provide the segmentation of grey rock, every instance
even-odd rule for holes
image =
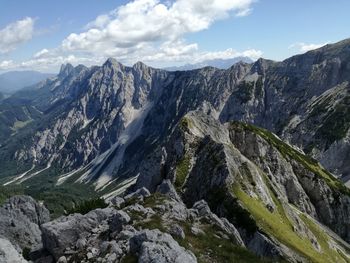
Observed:
[[[127,213],[123,211],[118,211],[110,218],[109,223],[109,228],[111,232],[119,232],[122,230],[123,226],[130,222],[131,219]]]
[[[145,218],[149,217],[155,214],[155,212],[152,208],[148,207],[145,207],[137,203],[132,205],[130,205],[123,210],[129,213],[138,212],[136,213],[142,214],[146,217]]]
[[[131,226],[125,226],[125,227],[119,234],[118,232],[117,238],[121,240],[128,240],[135,235],[136,231],[137,232],[135,228]]]
[[[170,234],[174,235],[176,237],[183,239],[185,239],[185,234],[182,228],[177,224],[173,224],[170,228]]]
[[[196,236],[203,235],[205,234],[203,230],[195,226],[192,226],[191,229],[191,233]]]
[[[110,263],[115,262],[116,262],[117,258],[117,254],[115,253],[110,254],[107,258],[107,262],[112,262]]]
[[[116,210],[109,208],[103,209],[97,209],[90,212],[85,215],[77,214],[70,215],[66,217],[61,217],[53,221],[46,223],[41,226],[42,230],[42,235],[44,248],[45,248],[57,259],[64,254],[65,249],[69,247],[75,247],[77,240],[87,238],[91,234],[92,230],[100,225],[102,221],[106,221],[113,216]]]
[[[57,261],[57,263],[67,263],[67,260],[65,256],[61,256]]]
[[[149,190],[144,187],[143,187],[139,189],[134,192],[129,194],[124,197],[124,198],[126,201],[134,198],[139,199],[137,198],[142,198],[142,201],[144,197],[147,197],[151,195],[149,191]]]
[[[87,254],[87,259],[89,260],[93,258],[94,257],[92,253],[90,252],[88,253]]]
[[[19,251],[25,248],[38,249],[42,246],[40,225],[46,222],[50,219],[49,212],[45,207],[37,202],[32,198],[28,196],[14,196],[7,200],[0,208],[0,236],[2,236],[9,240],[15,247]]]
[[[199,216],[206,217],[210,217],[211,215],[212,214],[210,209],[208,205],[205,200],[201,200],[197,202],[193,205],[193,209],[196,209],[198,212]]]
[[[81,238],[77,240],[76,245],[75,247],[79,250],[82,250],[86,245],[86,240],[85,238]]]
[[[210,222],[218,227],[225,233],[230,236],[235,243],[239,245],[244,247],[244,243],[240,234],[233,224],[232,224],[225,218],[221,218],[221,219],[216,215],[212,213],[207,203],[203,200],[197,202],[193,205],[193,209],[197,210],[199,216],[204,217]],[[196,230],[193,231],[196,232]]]
[[[27,263],[27,262],[22,256],[15,248],[11,243],[11,242],[3,238],[0,238],[0,262],[7,263],[7,262],[12,263]]]
[[[174,200],[164,200],[163,204],[161,205],[156,206],[157,210],[158,210],[162,212],[162,217],[166,220],[185,221],[187,220],[190,212],[188,210],[183,202],[178,202]]]
[[[107,200],[109,206],[112,206],[118,208],[116,209],[120,209],[123,205],[125,202],[124,198],[117,196],[115,196]]]
[[[177,201],[181,201],[181,199],[177,193],[176,190],[173,185],[169,179],[165,179],[167,180],[163,180],[163,182],[158,186],[156,191],[169,197]]]
[[[268,238],[262,234],[257,232],[247,246],[249,249],[258,255],[263,257],[267,257],[277,259],[286,258],[287,256],[288,262],[308,262],[307,260],[296,253],[282,244],[278,244]]]
[[[130,239],[130,247],[131,251],[135,253],[139,253],[139,262],[170,262],[175,262],[179,263],[186,262],[197,262],[196,258],[192,252],[186,250],[177,243],[169,234],[163,233],[156,229],[157,230],[144,230],[140,232]]]
[[[123,255],[123,251],[119,245],[114,241],[111,241],[110,244],[110,249],[111,253],[116,255],[119,256]]]

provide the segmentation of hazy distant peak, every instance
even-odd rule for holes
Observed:
[[[233,65],[240,62],[248,63],[252,63],[254,61],[248,57],[235,57],[237,58],[222,59],[218,59],[206,60],[198,63],[192,64],[187,64],[182,66],[174,67],[170,67],[166,68],[167,70],[172,71],[178,71],[191,70],[206,67],[213,67],[221,69],[227,69],[231,67]]]
[[[61,77],[65,77],[69,75],[73,72],[74,68],[72,64],[68,63],[66,64],[62,64],[60,69],[59,76]]]
[[[0,75],[0,90],[3,94],[8,95],[13,93],[23,88],[31,86],[38,83],[43,80],[50,77],[54,76],[54,74],[38,72],[36,71],[11,71],[1,74]]]

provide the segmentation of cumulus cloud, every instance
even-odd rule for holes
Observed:
[[[108,57],[114,57],[123,63],[130,65],[137,61],[143,61],[153,66],[167,66],[174,63],[187,63],[201,60],[219,58],[231,58],[237,56],[247,56],[255,59],[261,56],[261,51],[252,49],[241,51],[230,49],[214,52],[206,52],[201,50],[198,43],[189,43],[185,40],[188,34],[208,29],[213,23],[233,15],[238,17],[250,14],[253,3],[257,0],[171,0],[167,1],[153,0],[134,0],[106,14],[102,14],[85,26],[83,32],[70,34],[62,41],[61,45],[53,49],[43,49],[34,54],[32,60],[14,64],[21,68],[31,67],[37,69],[42,69],[46,62],[47,67],[58,67],[58,63],[72,62],[74,64],[83,63],[87,65],[98,64]]]
[[[40,52],[35,53],[33,57],[35,58],[39,58],[44,57],[48,55],[50,53],[48,49],[43,49],[39,51]]]
[[[309,44],[301,42],[297,42],[299,43],[295,43],[289,46],[289,49],[296,49],[300,51],[301,52],[306,52],[312,50],[317,49],[328,44],[328,42],[319,44]]]
[[[100,16],[88,24],[87,31],[78,34],[74,33],[70,34],[62,43],[62,48],[67,51],[80,51],[92,53],[102,53],[108,56],[118,54],[120,49],[124,50],[128,48],[133,49],[138,46],[151,43],[156,45],[160,42],[171,42],[176,43],[181,40],[185,34],[201,31],[210,27],[215,21],[226,18],[232,12],[239,16],[247,15],[251,10],[251,6],[254,0],[178,0],[170,2],[167,4],[162,3],[158,0],[135,0],[109,13]]]
[[[16,69],[24,70],[27,69],[32,69],[39,70],[45,72],[53,72],[53,70],[57,70],[63,64],[70,63],[75,65],[80,64],[92,65],[101,64],[104,60],[104,58],[90,57],[78,57],[74,55],[69,55],[67,56],[55,56],[49,57],[35,58],[21,62],[14,62],[13,60],[9,60],[0,62],[0,70],[5,71]]]
[[[15,66],[15,62],[14,64],[13,60],[3,60],[5,61],[0,61],[0,70],[7,69],[9,69]]]
[[[33,18],[28,17],[23,19],[22,19],[8,25],[4,28],[0,30],[0,53],[7,53],[16,49],[19,45],[24,43],[28,41],[32,38],[34,30],[34,22],[35,22]]]
[[[240,52],[231,48],[223,51],[211,52],[203,52],[199,54],[195,60],[197,62],[206,61],[204,60],[222,59],[226,59],[238,57],[248,57],[254,60],[256,60],[262,56],[262,51],[254,49],[250,49]]]

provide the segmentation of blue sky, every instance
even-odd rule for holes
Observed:
[[[350,20],[348,16],[350,9],[350,1],[346,0],[295,0],[291,1],[269,0],[170,0],[163,1],[153,0],[118,1],[114,0],[53,1],[41,0],[30,1],[24,0],[0,0],[0,71],[20,69],[33,69],[56,73],[61,63],[84,64],[89,65],[102,63],[108,57],[112,56],[126,64],[132,64],[140,60],[157,67],[183,64],[214,58],[227,58],[244,55],[256,59],[261,56],[268,59],[281,60],[328,43],[336,42],[349,37]]]

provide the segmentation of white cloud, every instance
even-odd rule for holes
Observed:
[[[182,41],[183,36],[188,33],[198,32],[209,28],[215,21],[226,18],[232,12],[239,16],[247,15],[251,10],[251,6],[254,0],[178,0],[174,1],[169,4],[164,4],[157,0],[135,0],[109,13],[100,16],[87,25],[87,31],[78,34],[74,33],[70,34],[62,43],[63,50],[103,54],[110,56],[116,55],[122,49],[134,48],[141,44],[152,44],[157,45],[163,42],[175,42]]]
[[[39,51],[40,52],[35,53],[33,57],[36,58],[44,57],[46,56],[50,53],[48,49],[43,49]]]
[[[297,49],[301,52],[306,52],[312,50],[317,49],[327,44],[328,44],[328,42],[319,44],[309,44],[301,42],[297,42],[299,43],[295,43],[289,46],[289,49]]]
[[[246,8],[248,9],[244,9],[240,11],[235,15],[238,17],[242,17],[247,16],[251,14],[252,10],[251,8]]]
[[[199,53],[196,59],[195,58],[195,62],[199,62],[207,60],[220,59],[226,59],[238,57],[248,57],[252,59],[252,60],[256,60],[261,57],[263,53],[260,50],[250,49],[240,52],[230,48],[226,50],[222,51],[212,52],[205,52]]]
[[[4,60],[6,61],[1,61],[0,64],[0,70],[4,70],[12,68],[15,64],[14,63],[12,60]]]
[[[24,43],[28,41],[32,38],[34,29],[34,19],[29,17],[28,17],[21,20],[15,22],[8,25],[4,28],[0,30],[0,53],[7,53],[16,49],[19,45]]]
[[[15,63],[16,67],[41,69],[51,68],[57,70],[59,63],[71,62],[75,64],[82,63],[88,65],[100,63],[108,57],[114,57],[123,63],[130,65],[137,61],[143,61],[153,66],[167,66],[177,63],[183,64],[211,58],[230,58],[238,56],[247,56],[255,59],[261,56],[262,52],[257,50],[251,49],[239,52],[232,49],[215,52],[207,52],[200,50],[198,43],[188,43],[185,38],[189,34],[208,29],[212,24],[231,15],[240,16],[246,16],[251,12],[253,3],[257,0],[174,0],[163,2],[159,0],[134,0],[106,14],[101,15],[86,25],[83,32],[70,34],[64,39],[59,47],[52,49],[43,49],[34,54],[31,60],[20,63]]]
[[[56,56],[40,58],[34,58],[26,61],[20,62],[15,62],[11,60],[5,61],[0,62],[0,71],[7,71],[15,69],[18,70],[26,70],[30,69],[33,70],[37,70],[45,72],[53,72],[58,70],[62,64],[70,63],[76,65],[80,64],[89,65],[95,65],[103,63],[105,58],[99,57],[101,58],[93,57],[77,57],[74,55],[70,55],[66,56]]]

